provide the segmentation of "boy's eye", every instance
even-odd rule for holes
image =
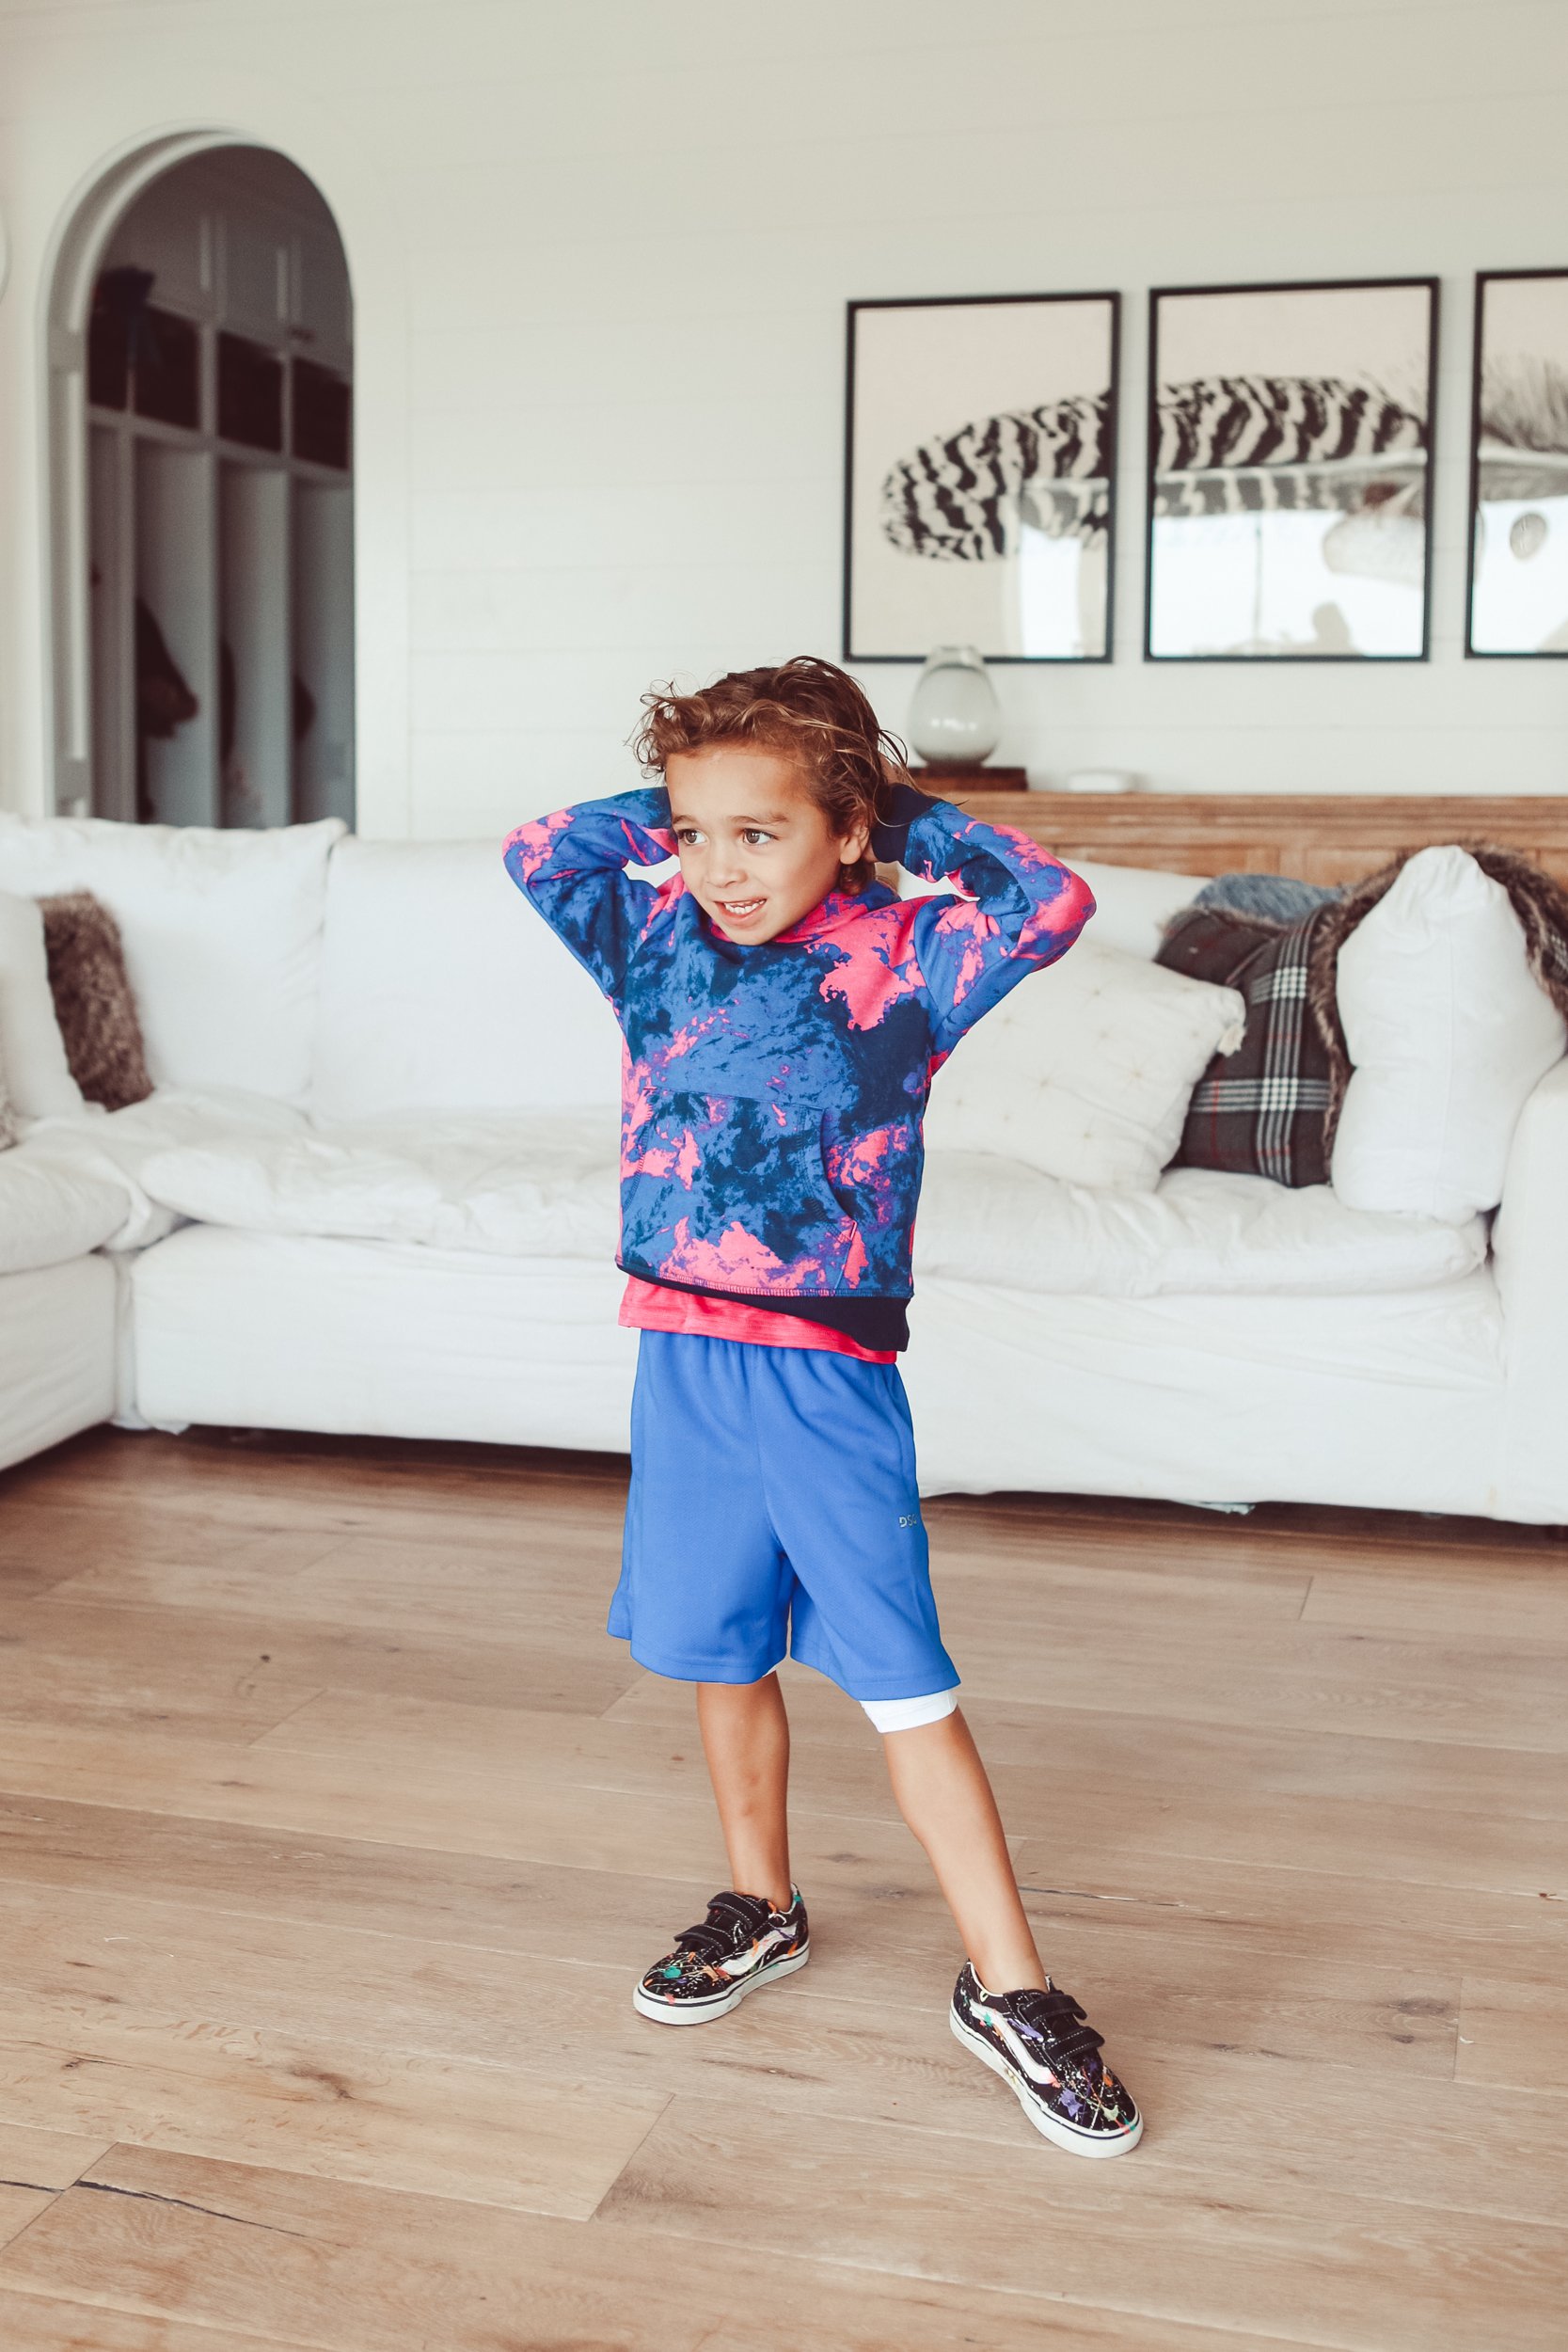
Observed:
[[[699,831],[695,827],[677,828],[675,836],[678,842],[685,846],[693,846],[701,837]]]
[[[763,829],[754,827],[744,830],[742,837],[747,845],[753,847],[771,840],[773,836]]]

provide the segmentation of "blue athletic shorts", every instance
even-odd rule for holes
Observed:
[[[940,1639],[916,1483],[911,1421],[898,1369],[817,1349],[780,1348],[714,1337],[642,1330],[632,1411],[632,1469],[621,1577],[610,1611],[609,1632],[628,1640],[638,1663],[673,1678],[744,1684],[762,1678],[787,1654],[826,1675],[858,1701],[914,1697],[952,1689],[959,1678]]]

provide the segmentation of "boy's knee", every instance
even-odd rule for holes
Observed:
[[[946,1690],[916,1697],[886,1700],[867,1700],[859,1702],[879,1734],[885,1734],[913,1728],[938,1721],[955,1711],[958,1704],[958,1685]]]

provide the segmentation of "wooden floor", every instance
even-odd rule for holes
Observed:
[[[1131,2159],[1089,2166],[1050,2149],[947,2032],[944,2006],[959,1956],[858,1709],[811,1675],[795,1675],[797,1870],[813,1910],[812,1967],[721,2024],[672,2034],[633,2014],[628,1983],[724,1879],[686,1691],[641,1674],[600,1630],[617,1557],[622,1473],[610,1459],[97,1433],[0,1477],[0,2340],[7,2352],[942,2352],[1059,2344],[1184,2352],[1282,2343],[1398,2352],[1560,2352],[1568,2339],[1568,1551],[1544,1532],[1284,1508],[1232,1520],[1161,1506],[1017,1499],[929,1505],[945,1633],[995,1777],[1048,1966],[1086,2003],[1148,2119]]]

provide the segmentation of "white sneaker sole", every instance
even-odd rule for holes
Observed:
[[[640,1979],[634,1985],[631,2001],[639,2013],[654,2022],[673,2026],[693,2026],[730,2013],[752,1991],[788,1976],[805,1965],[810,1956],[809,1942],[800,1952],[763,1965],[747,1976],[736,1979],[729,1990],[701,2002],[667,2003],[655,1999],[644,1992]]]
[[[1141,2139],[1143,2124],[1141,2112],[1133,2129],[1115,2137],[1083,2134],[1039,2108],[1014,2073],[983,2037],[977,2036],[950,2008],[949,2018],[953,2036],[993,2072],[1015,2094],[1028,2120],[1041,2135],[1070,2153],[1089,2158],[1113,2158],[1130,2152]]]

